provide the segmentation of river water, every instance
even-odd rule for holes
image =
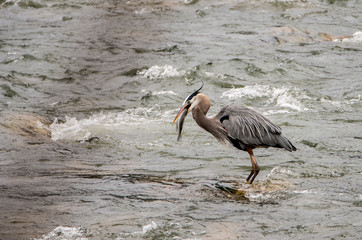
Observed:
[[[357,0],[259,0],[195,1],[37,0],[0,0],[0,239],[270,239],[359,239],[362,235],[362,102],[362,2]],[[249,106],[261,112],[283,128],[283,132],[299,150],[291,153],[280,149],[257,149],[254,153],[262,170],[251,187],[244,184],[252,166],[247,153],[222,146],[209,134],[197,126],[191,116],[186,119],[182,141],[177,142],[177,133],[172,122],[185,97],[200,86],[200,79],[206,83],[202,91],[211,98],[210,115],[216,114],[221,107],[230,104]],[[221,188],[240,189],[235,193]]]

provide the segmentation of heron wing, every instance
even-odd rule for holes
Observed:
[[[281,134],[281,128],[259,113],[247,107],[228,106],[223,108],[217,116],[218,116],[224,128],[228,131],[228,135],[235,141],[240,141],[244,145],[252,147],[281,147],[286,149],[290,151],[295,149],[288,139]],[[235,145],[233,141],[231,142]]]

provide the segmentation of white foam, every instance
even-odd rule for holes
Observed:
[[[118,237],[115,240],[135,239],[140,239],[138,238],[143,237],[148,233],[158,228],[158,225],[153,221],[150,222],[152,223],[142,226],[142,231],[138,231],[131,233],[120,233]]]
[[[86,230],[84,228],[80,227],[72,227],[58,226],[52,231],[46,235],[44,235],[40,238],[34,240],[65,240],[63,239],[70,240],[86,240],[89,239],[83,236],[86,234]]]
[[[270,195],[266,194],[250,192],[249,191],[246,195],[247,198],[254,200],[259,200],[266,199],[270,198]]]
[[[336,108],[342,110],[342,109],[345,111],[351,111],[353,110],[352,106],[355,104],[358,104],[361,100],[361,95],[359,95],[355,98],[339,100],[332,100],[328,98],[323,97],[320,99],[321,103],[325,104],[330,105],[331,108],[336,109]]]
[[[164,90],[162,91],[154,91],[150,92],[151,94],[155,96],[160,95],[176,96],[178,94],[173,91],[168,91]],[[140,91],[143,93],[147,93],[147,90],[143,89]]]
[[[170,65],[161,65],[163,66],[158,65],[154,65],[148,69],[143,70],[138,72],[138,74],[144,76],[142,77],[148,78],[152,80],[157,79],[171,77],[178,77],[182,76],[186,74],[186,71],[184,70],[180,70]]]
[[[88,118],[80,119],[66,116],[64,122],[58,123],[57,118],[50,126],[51,138],[55,141],[62,140],[83,141],[88,139],[93,136],[102,136],[113,133],[116,129],[120,132],[128,132],[133,130],[132,126],[148,126],[152,123],[156,123],[162,121],[170,121],[171,115],[175,112],[172,110],[163,112],[156,108],[138,108],[130,109],[117,113],[98,113],[93,115]]]
[[[296,88],[291,88],[283,86],[279,88],[268,85],[262,85],[256,84],[258,85],[247,86],[240,88],[235,88],[227,91],[222,94],[221,98],[227,98],[230,100],[236,100],[240,98],[266,98],[266,104],[275,104],[278,106],[286,108],[297,111],[305,111],[309,109],[304,106],[301,101],[305,99],[311,99],[306,94],[302,93]]]
[[[160,91],[156,92],[153,92],[154,95],[177,95],[175,92],[171,91]]]
[[[151,223],[142,227],[142,231],[140,232],[139,233],[143,235],[144,235],[148,232],[153,230],[157,228],[157,224],[153,221]],[[138,233],[137,231],[136,233]]]
[[[137,10],[133,12],[137,15],[141,15],[151,12],[145,8],[140,9],[142,10],[137,11]]]
[[[312,190],[307,189],[305,190],[297,190],[293,191],[294,193],[301,194],[317,194],[317,192],[316,191],[312,191]]]
[[[341,39],[337,39],[333,40],[336,42],[353,43],[362,43],[362,31],[358,31],[356,32],[351,36],[353,37],[349,37]]]
[[[270,172],[266,177],[266,179],[271,179],[275,177],[277,175],[281,173],[284,174],[292,176],[294,175],[293,171],[289,170],[290,169],[285,169],[278,166],[278,167],[273,168]]]

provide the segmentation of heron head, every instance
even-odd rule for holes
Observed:
[[[178,118],[182,115],[182,117],[185,118],[188,113],[189,112],[197,105],[195,101],[195,96],[200,93],[200,91],[202,88],[204,84],[202,80],[202,84],[200,88],[188,96],[184,101],[182,106],[176,116],[172,124],[174,124]],[[182,114],[185,110],[187,112],[183,114]],[[182,120],[183,123],[183,118]]]
[[[202,86],[197,90],[188,96],[184,101],[182,106],[176,116],[172,124],[174,124],[176,121],[177,120],[178,140],[182,139],[181,138],[181,134],[184,121],[187,115],[197,104],[196,100],[195,102],[195,97],[199,94],[204,84],[202,80]]]

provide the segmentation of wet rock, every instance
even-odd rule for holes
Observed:
[[[143,71],[149,67],[144,67],[142,68],[133,68],[129,70],[122,73],[123,76],[132,77],[137,76],[139,72]],[[136,50],[136,49],[134,50],[138,53]]]
[[[343,41],[343,39],[349,39],[353,36],[336,36],[326,33],[316,33],[292,27],[284,26],[279,27],[274,27],[267,30],[266,33],[267,37],[260,39],[265,42],[280,44],[288,43],[309,42],[318,41],[316,42],[323,41]]]
[[[2,87],[3,93],[3,94],[5,97],[12,98],[15,96],[19,96],[20,95],[11,88],[11,87],[6,84],[4,84],[0,85],[1,89]]]
[[[221,181],[220,183],[216,183],[215,187],[225,193],[227,197],[235,200],[254,201],[260,201],[265,202],[267,199],[267,203],[275,203],[274,199],[269,196],[273,195],[277,195],[279,196],[281,192],[290,189],[294,187],[289,181],[283,180],[278,180],[274,179],[272,180],[260,181],[256,181],[252,184],[242,183],[238,181]]]
[[[19,7],[24,8],[37,8],[35,9],[46,7],[46,5],[43,5],[37,2],[31,1],[20,1],[18,4]]]
[[[4,126],[9,130],[16,134],[34,139],[41,140],[49,139],[51,135],[49,128],[51,121],[44,117],[38,115],[24,114],[11,114],[6,116],[4,120],[2,121]],[[31,141],[32,145],[39,143],[36,141]]]
[[[310,147],[315,148],[317,147],[318,143],[315,143],[307,140],[303,140],[300,142]]]
[[[184,4],[186,5],[190,5],[194,4],[198,2],[198,0],[184,0]]]

